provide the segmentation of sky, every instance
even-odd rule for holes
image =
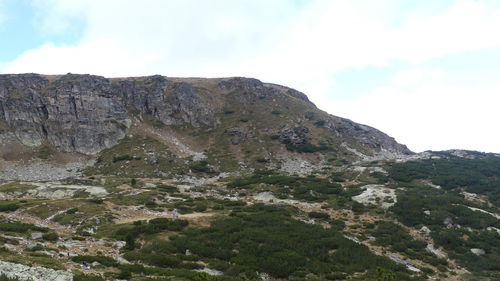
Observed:
[[[500,0],[216,0],[140,0],[0,0],[0,73],[20,73],[33,72],[45,74],[88,73],[110,77],[139,76],[158,74],[174,77],[218,77],[243,76],[288,86],[303,92],[323,111],[380,129],[416,152],[431,150],[464,149],[500,153],[500,84]]]

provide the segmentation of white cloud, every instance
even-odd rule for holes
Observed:
[[[340,114],[345,114],[354,120],[362,123],[374,125],[379,129],[393,135],[398,135],[397,140],[408,145],[416,151],[450,149],[454,148],[500,152],[500,131],[495,129],[496,123],[500,118],[498,89],[500,89],[500,83],[495,81],[488,84],[479,85],[471,85],[465,81],[459,81],[448,77],[440,69],[411,69],[396,74],[389,84],[373,90],[370,94],[355,100],[340,102],[330,102],[329,106],[331,110]],[[408,77],[412,74],[416,75],[413,81]],[[400,83],[403,76],[405,83]],[[419,83],[412,83],[418,79]]]
[[[295,23],[292,29],[278,41],[283,42],[274,48],[275,52],[271,52],[256,62],[254,68],[268,61],[268,71],[273,79],[296,85],[314,95],[325,95],[330,89],[324,88],[317,94],[309,90],[316,88],[313,84],[296,82],[300,80],[314,80],[309,78],[328,75],[333,76],[337,71],[352,68],[361,68],[372,65],[379,66],[388,65],[395,61],[418,63],[454,53],[483,48],[500,47],[500,36],[494,36],[500,26],[500,9],[489,9],[484,3],[467,1],[458,2],[439,15],[411,17],[397,27],[392,26],[383,18],[388,15],[370,7],[360,7],[356,1],[322,1],[305,12]],[[376,1],[363,1],[361,3],[375,3]]]
[[[159,73],[170,75],[186,75],[215,76],[222,75],[212,69],[226,69],[227,73],[234,72],[234,65],[243,58],[255,57],[273,41],[274,34],[284,27],[285,19],[294,13],[294,7],[290,7],[285,0],[271,2],[264,5],[264,1],[152,1],[64,1],[52,0],[50,1],[35,1],[35,5],[45,17],[39,17],[39,25],[45,33],[58,33],[70,29],[73,18],[84,19],[85,29],[80,42],[72,46],[44,46],[21,55],[4,71],[13,72],[22,72],[47,69],[42,72],[82,72],[89,71],[87,59],[102,58],[106,61],[123,61],[118,65],[95,66],[90,72],[111,76],[121,75],[126,68],[130,74],[141,72],[144,74]],[[50,65],[36,63],[36,61],[51,61]],[[102,43],[101,51],[89,46],[97,46]],[[242,76],[245,71],[239,71]],[[156,60],[150,61],[151,56]],[[144,65],[145,60],[150,62]]]
[[[63,34],[74,29],[74,21],[83,25],[83,33],[79,42],[73,45],[62,46],[49,43],[24,53],[1,68],[2,72],[89,73],[111,76],[125,76],[157,74],[172,76],[248,76],[293,87],[303,91],[322,108],[332,113],[376,126],[398,137],[403,142],[422,139],[426,128],[432,128],[434,136],[440,132],[433,124],[445,122],[460,122],[465,124],[470,120],[459,116],[449,120],[447,116],[454,116],[472,104],[479,106],[479,101],[465,99],[467,90],[474,89],[456,87],[442,70],[421,68],[421,64],[440,57],[465,51],[500,47],[500,37],[495,35],[500,27],[500,8],[485,1],[461,0],[431,14],[422,9],[415,12],[406,10],[405,17],[398,17],[403,7],[400,1],[328,0],[307,1],[301,9],[285,0],[268,1],[262,0],[167,1],[83,0],[33,0],[38,10],[38,25],[45,34]],[[414,64],[415,68],[396,74],[388,86],[373,91],[365,97],[345,103],[336,102],[329,109],[325,105],[332,104],[332,93],[336,83],[334,76],[339,71],[370,66],[388,66],[399,62]],[[493,84],[474,91],[484,91],[484,101],[492,101],[490,94],[500,87]],[[432,148],[441,141],[436,139],[411,146],[418,150]],[[411,118],[422,108],[427,114],[422,117],[424,127]],[[415,129],[409,130],[407,126],[395,124],[391,112],[396,113],[403,124],[405,120]],[[487,112],[478,112],[477,118],[490,117]],[[359,114],[359,108],[376,116]],[[444,117],[437,113],[437,108],[448,113]],[[412,103],[416,104],[411,110],[403,109]],[[376,105],[378,114],[367,105]],[[442,135],[443,143],[452,143]],[[451,91],[459,96],[448,96]],[[383,98],[390,100],[382,103]]]
[[[128,50],[120,48],[118,42],[107,40],[95,40],[97,41],[86,42],[81,44],[76,47],[68,46],[57,47],[52,44],[46,44],[35,50],[28,51],[9,65],[4,67],[4,72],[30,72],[51,74],[55,74],[71,72],[84,73],[95,73],[100,74],[111,73],[115,76],[141,75],[148,70],[148,66],[157,59],[153,54],[137,56]],[[18,69],[22,71],[11,71],[8,69]],[[135,67],[129,68],[130,64]],[[32,66],[27,69],[26,66]]]
[[[81,41],[74,46],[69,46],[74,52],[86,54],[88,45],[94,45],[103,41],[113,41],[116,50],[110,48],[114,45],[103,46],[103,56],[110,57],[127,53],[136,57],[153,56],[158,59],[147,66],[148,72],[159,72],[171,75],[200,75],[204,76],[237,75],[257,76],[267,80],[287,83],[305,90],[318,89],[316,77],[323,76],[329,80],[335,72],[348,68],[359,68],[371,65],[386,65],[395,60],[418,62],[465,50],[500,46],[500,37],[494,36],[500,23],[500,9],[489,9],[483,2],[460,1],[439,15],[410,17],[395,28],[388,19],[390,10],[400,8],[392,1],[333,1],[319,0],[311,3],[300,13],[287,1],[141,1],[64,1],[60,0],[38,1],[34,2],[40,13],[39,25],[46,33],[68,31],[75,18],[85,23],[85,30]],[[79,64],[68,64],[66,59],[53,59],[50,69],[60,72],[81,72],[84,68]],[[21,72],[33,69],[34,63],[24,64],[15,61],[6,71]],[[112,76],[124,70],[120,67],[108,68],[105,72],[96,68],[94,72]],[[47,56],[41,48],[35,52],[40,56]],[[138,69],[135,64],[128,62],[129,69]],[[329,88],[321,88],[319,95],[324,95]],[[68,46],[56,46],[64,52]],[[17,60],[26,61],[22,54]],[[333,82],[320,82],[326,86]]]

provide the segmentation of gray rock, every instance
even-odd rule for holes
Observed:
[[[35,232],[31,233],[31,238],[34,239],[41,239],[43,235],[43,233],[39,232]]]
[[[289,143],[295,146],[300,146],[305,144],[308,143],[309,138],[308,136],[309,130],[307,127],[299,126],[292,128],[285,126],[281,131],[279,137],[280,141],[283,142]]]
[[[446,254],[440,250],[435,248],[433,244],[427,244],[426,249],[428,252],[432,253],[438,257],[439,258],[446,258]]]
[[[113,89],[109,81],[102,77],[87,75],[65,75],[53,82],[37,74],[25,74],[21,75],[0,75],[0,113],[22,143],[28,146],[39,146],[46,141],[64,151],[77,152],[88,154],[93,154],[114,144],[125,135],[126,130],[130,124],[125,106],[122,102],[113,95]]]
[[[17,251],[17,246],[10,244],[5,244],[2,246],[11,251]]]
[[[26,247],[27,249],[31,249],[35,248],[38,244],[39,243],[31,242],[27,242]]]
[[[55,270],[47,268],[41,267],[31,267],[19,264],[12,263],[8,262],[0,261],[0,273],[12,278],[17,278],[20,280],[45,281],[49,280],[54,281],[73,281],[73,275],[70,271],[60,270]]]
[[[210,98],[198,93],[190,84],[182,82],[171,82],[164,77],[159,75],[155,75],[144,79],[128,79],[123,81],[119,81],[113,84],[116,93],[122,97],[126,105],[134,107],[141,113],[151,115],[155,117],[166,125],[179,125],[188,123],[196,127],[203,125],[213,126],[216,122],[214,115],[214,108],[210,104]]]
[[[126,242],[124,241],[116,241],[112,243],[112,247],[116,249],[120,249],[125,246]]]
[[[447,218],[443,220],[443,224],[448,227],[452,227],[453,225],[453,219],[449,217],[447,217]]]
[[[432,232],[431,231],[428,227],[424,226],[421,227],[423,228],[420,228],[419,232],[424,234],[428,235]]]
[[[214,276],[219,276],[224,274],[223,272],[213,269],[208,268],[205,268],[201,269],[195,269],[195,271],[200,272],[206,273],[206,274]]]
[[[55,165],[40,160],[38,161],[33,161],[17,163],[11,166],[7,166],[4,170],[0,171],[0,179],[7,180],[21,181],[52,180],[58,180],[73,176],[80,174],[79,170],[93,163],[91,161],[77,162],[73,162],[62,165],[55,166]]]
[[[469,250],[474,254],[478,256],[484,255],[485,254],[485,250],[478,248],[473,248]]]

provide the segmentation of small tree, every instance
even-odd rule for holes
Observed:
[[[133,236],[130,234],[128,234],[125,239],[126,243],[126,245],[124,247],[125,250],[132,250],[136,248],[136,244],[134,236]]]

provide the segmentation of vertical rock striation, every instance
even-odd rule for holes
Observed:
[[[0,75],[0,113],[22,143],[28,146],[38,146],[47,142],[64,151],[88,154],[94,154],[105,148],[110,147],[123,137],[130,124],[125,106],[114,94],[110,83],[106,78],[88,75],[76,75],[68,74],[50,83],[48,79],[36,74],[27,74],[23,75]]]

